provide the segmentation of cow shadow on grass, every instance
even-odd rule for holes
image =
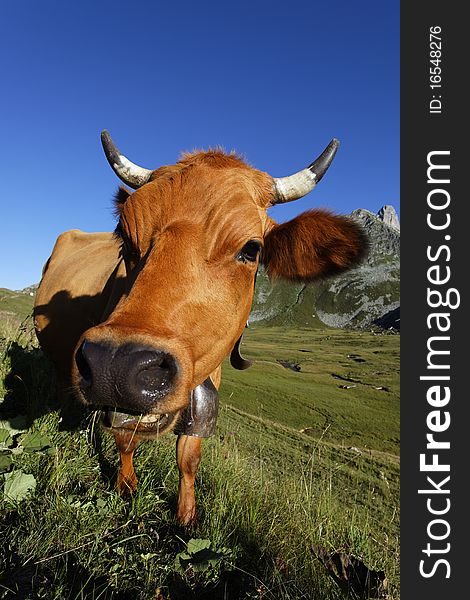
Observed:
[[[90,412],[69,394],[63,394],[58,399],[56,380],[53,366],[39,347],[24,347],[16,341],[11,341],[4,352],[4,364],[8,365],[8,370],[4,380],[5,395],[0,405],[0,421],[5,421],[14,429],[26,429],[32,426],[34,421],[52,412],[60,412],[60,430],[71,431],[79,429]]]
[[[55,380],[52,366],[39,348],[31,347],[24,347],[16,341],[9,341],[6,346],[3,356],[3,362],[7,370],[4,380],[5,395],[0,405],[0,420],[8,421],[13,428],[27,428],[31,426],[34,420],[58,408],[55,391]]]
[[[4,573],[0,578],[0,588],[2,592],[2,598],[23,599],[48,597],[47,590],[55,589],[59,584],[63,598],[99,598],[103,600],[135,600],[139,598],[154,598],[158,600],[218,600],[266,597],[270,600],[274,597],[270,594],[261,596],[260,581],[255,576],[239,571],[223,570],[216,581],[203,581],[200,575],[190,572],[184,576],[174,573],[162,578],[161,582],[155,581],[147,585],[143,584],[139,575],[135,572],[135,582],[118,580],[113,584],[107,575],[98,575],[85,565],[79,554],[73,551],[49,560],[37,560],[33,555],[25,562],[24,557],[13,550],[7,550],[0,559],[0,572]],[[126,573],[124,579],[129,579],[130,573]]]
[[[104,600],[135,600],[137,596],[131,591],[120,592],[110,586],[108,578],[104,576],[95,576],[87,568],[80,564],[80,560],[76,553],[71,552],[48,562],[36,560],[32,557],[25,563],[24,558],[13,551],[7,551],[2,557],[4,576],[0,578],[1,597],[7,599],[20,599],[45,598],[48,590],[55,589],[58,581],[62,589],[62,598],[100,598]]]

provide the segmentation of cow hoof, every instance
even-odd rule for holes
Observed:
[[[123,497],[127,497],[131,495],[136,492],[137,488],[137,478],[134,472],[131,476],[126,477],[122,476],[119,472],[118,477],[116,484],[116,488],[119,495]]]

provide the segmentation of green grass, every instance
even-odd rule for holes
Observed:
[[[190,532],[179,527],[174,520],[178,476],[174,456],[174,436],[169,434],[157,442],[145,442],[137,448],[135,463],[140,489],[129,502],[118,497],[113,488],[118,459],[111,437],[100,430],[90,414],[86,431],[62,432],[55,406],[51,368],[31,341],[26,328],[0,341],[0,395],[4,414],[25,413],[30,430],[47,435],[56,449],[55,455],[40,452],[13,454],[14,469],[33,474],[38,484],[32,496],[16,504],[3,499],[0,483],[0,598],[95,599],[101,598],[158,599],[335,599],[344,597],[311,551],[312,544],[321,544],[329,550],[341,550],[361,558],[370,569],[383,569],[391,585],[391,598],[399,598],[399,463],[398,336],[350,331],[250,327],[245,336],[243,354],[257,361],[249,371],[239,372],[224,364],[218,432],[203,444],[203,459],[197,482],[198,523]],[[210,539],[215,550],[225,549],[215,567],[178,571],[175,560],[190,538]],[[280,359],[300,364],[300,372],[289,371],[276,362]],[[355,384],[333,377],[332,373],[355,380]],[[356,386],[344,390],[339,385]]]
[[[21,320],[27,317],[31,312],[33,304],[33,297],[26,293],[12,291],[4,288],[0,288],[0,316],[4,318],[8,314],[18,316]]]

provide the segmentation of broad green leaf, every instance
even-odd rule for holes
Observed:
[[[224,555],[218,552],[216,552],[210,549],[203,549],[192,555],[190,562],[192,566],[195,571],[203,571],[207,570],[210,566],[214,567],[218,565],[223,559]]]
[[[21,439],[21,443],[23,447],[25,452],[30,453],[45,450],[51,447],[52,443],[48,437],[37,432],[24,434]]]
[[[13,441],[11,435],[10,436],[10,431],[4,428],[0,428],[0,450],[3,449],[8,448],[8,447],[12,442]]]
[[[34,490],[36,486],[36,480],[34,476],[30,474],[25,474],[21,469],[10,473],[6,473],[4,476],[5,480],[4,489],[4,495],[5,499],[15,502],[20,502],[31,494]]]
[[[26,415],[17,415],[17,416],[4,420],[0,420],[0,429],[7,429],[10,433],[11,436],[13,436],[23,432],[27,430],[27,419]]]
[[[191,559],[191,555],[184,551],[177,554],[177,558],[178,558],[184,561],[188,561]]]
[[[211,541],[208,539],[193,539],[193,538],[188,541],[187,546],[187,552],[190,554],[194,554],[204,549],[208,549],[211,545]]]
[[[204,539],[190,539],[187,544],[187,549],[177,554],[175,563],[177,571],[184,572],[189,566],[196,572],[203,572],[207,570],[211,567],[215,568],[222,560],[230,555],[230,550],[225,548],[219,549],[211,549],[212,544],[210,540]]]
[[[9,470],[12,464],[11,455],[12,454],[6,453],[0,453],[0,473],[3,473]]]

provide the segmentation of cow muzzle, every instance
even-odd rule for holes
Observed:
[[[78,386],[87,403],[100,407],[112,407],[116,414],[162,415],[166,412],[165,408],[166,398],[173,391],[179,371],[179,364],[175,357],[167,351],[132,342],[117,346],[104,342],[98,342],[85,339],[76,352],[75,359],[78,375]]]

